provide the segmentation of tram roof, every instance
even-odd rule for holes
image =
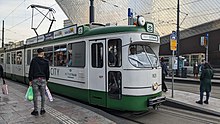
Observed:
[[[147,33],[146,27],[144,26],[137,26],[133,25],[125,26],[101,26],[94,28],[89,24],[85,24],[87,25],[82,25],[77,27],[77,25],[74,25],[61,29],[51,32],[50,32],[46,34],[40,35],[37,37],[33,37],[26,40],[26,46],[29,47],[52,43],[56,42],[61,42],[65,40],[78,38],[91,36],[100,35],[117,33],[130,32],[143,32]],[[11,49],[6,49],[9,50],[13,50]],[[156,34],[158,35],[157,31]],[[19,48],[21,48],[20,46]],[[17,47],[16,49],[18,49]]]

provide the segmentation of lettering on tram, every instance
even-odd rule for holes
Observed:
[[[67,76],[67,78],[72,78],[73,79],[78,75],[74,73],[73,74],[72,69],[69,69],[69,72],[67,72],[66,71],[65,76]]]
[[[51,75],[59,76],[59,71],[61,71],[57,68],[51,68],[50,71]]]

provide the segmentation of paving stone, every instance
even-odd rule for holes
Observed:
[[[64,100],[54,97],[54,101],[50,102],[46,99],[45,105],[46,113],[47,114],[36,116],[30,115],[33,110],[33,106],[34,106],[32,101],[27,101],[24,97],[27,90],[27,86],[20,85],[11,81],[7,81],[9,90],[9,94],[8,95],[4,95],[0,94],[0,124],[92,124],[90,123],[99,124],[113,124],[114,122],[106,118],[80,106]],[[38,106],[40,109],[40,97],[38,100]]]

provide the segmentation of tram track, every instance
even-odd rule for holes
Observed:
[[[163,123],[163,118],[160,120],[156,120],[161,118],[161,116],[159,115],[166,116],[168,115],[171,116],[176,119],[171,119],[170,122],[164,122],[164,123],[168,123],[172,124],[174,123],[185,124],[183,121],[182,123],[176,122],[181,118],[182,120],[186,120],[189,121],[186,123],[189,124],[194,124],[194,122],[197,122],[203,124],[218,124],[220,123],[220,119],[214,116],[207,115],[189,111],[165,106],[162,106],[158,109],[160,110],[151,110],[144,112],[125,112],[109,111],[107,112],[113,115],[121,118],[126,119],[134,123],[141,124],[152,124],[159,121]],[[188,122],[192,122],[190,123],[188,123]]]

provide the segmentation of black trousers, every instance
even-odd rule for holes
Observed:
[[[162,91],[167,91],[167,87],[164,81],[165,80],[165,76],[166,75],[162,74]]]

